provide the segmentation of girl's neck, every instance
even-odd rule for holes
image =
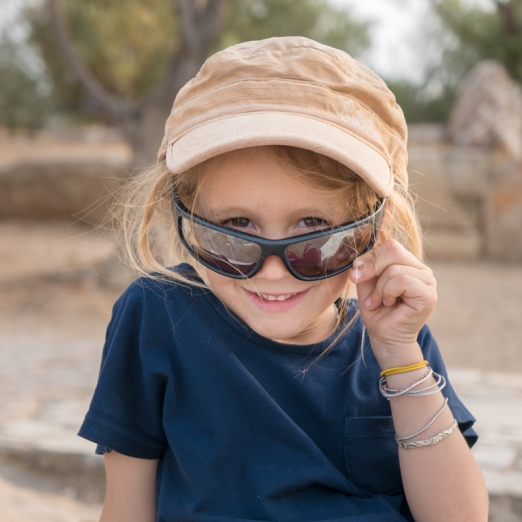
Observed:
[[[304,345],[309,344],[315,344],[324,341],[334,334],[338,326],[339,320],[339,311],[336,305],[332,304],[324,313],[319,316],[315,322],[303,330],[298,337],[295,337],[290,341],[283,339],[273,339],[274,341],[287,344],[300,344]]]

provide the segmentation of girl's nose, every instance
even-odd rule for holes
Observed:
[[[282,278],[288,275],[289,273],[282,260],[282,259],[275,255],[271,255],[266,258],[256,276],[260,276],[266,279],[277,280]]]

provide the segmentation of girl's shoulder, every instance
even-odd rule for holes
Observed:
[[[155,315],[159,317],[165,314],[182,313],[189,308],[193,309],[197,303],[207,302],[211,293],[208,289],[200,286],[203,282],[191,266],[187,264],[183,264],[170,268],[172,272],[179,274],[189,281],[194,281],[194,285],[179,282],[173,278],[169,278],[161,274],[152,274],[135,279],[123,292],[114,304],[112,315],[113,319],[123,316],[137,318],[145,314],[150,317]]]
[[[171,278],[162,274],[154,273],[135,279],[125,290],[120,297],[120,300],[151,298],[156,297],[163,300],[166,296],[183,295],[195,296],[208,294],[209,290],[198,286],[204,283],[191,265],[185,264],[181,264],[168,269],[174,274],[179,275],[189,282],[181,282],[173,277]]]

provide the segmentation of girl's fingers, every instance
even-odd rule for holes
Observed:
[[[361,283],[380,276],[390,265],[404,265],[431,272],[428,267],[418,260],[412,253],[407,250],[395,240],[387,240],[377,246],[356,260],[350,274],[350,278],[356,283]]]
[[[381,275],[376,281],[369,295],[371,306],[369,309],[373,309],[382,304],[386,306],[391,306],[395,304],[396,298],[405,294],[406,288],[412,280],[416,280],[422,283],[420,287],[427,295],[436,289],[436,280],[431,271],[426,266],[426,269],[419,269],[414,267],[402,265],[392,265],[387,267]],[[391,295],[387,293],[390,281],[394,281],[394,291]],[[403,289],[400,293],[396,294],[399,290],[402,283]]]
[[[382,305],[389,307],[393,306],[397,303],[397,299],[400,298],[409,306],[420,311],[424,309],[431,309],[435,306],[437,299],[437,293],[434,285],[430,285],[415,276],[406,274],[402,274],[387,279],[382,286],[380,294],[374,291],[370,295],[364,302],[365,307],[370,310],[374,310]]]

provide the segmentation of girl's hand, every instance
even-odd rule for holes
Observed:
[[[364,323],[368,332],[374,353],[381,368],[407,365],[423,360],[416,337],[434,309],[437,301],[436,282],[432,271],[395,240],[387,240],[356,260],[350,274],[350,278],[357,286],[360,311]]]

